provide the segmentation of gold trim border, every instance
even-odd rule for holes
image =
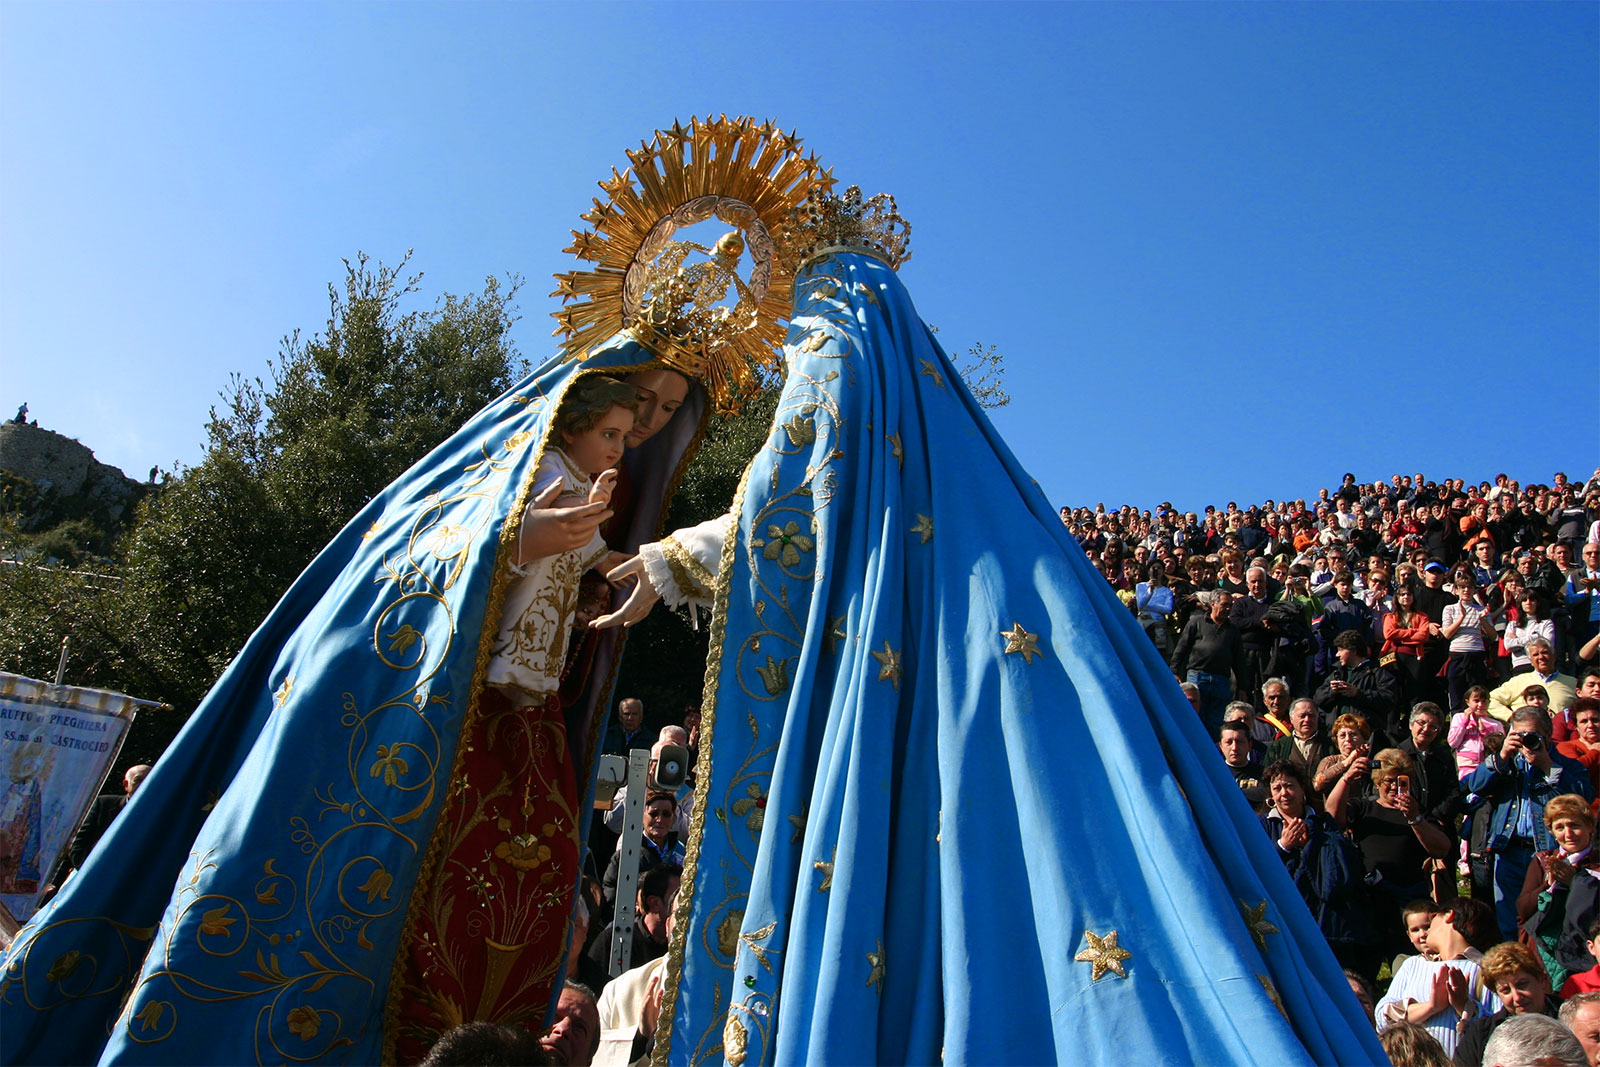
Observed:
[[[424,856],[414,883],[391,968],[383,1020],[381,1063],[394,1064],[402,979],[426,887],[434,876],[441,859],[443,839],[442,823],[445,806],[450,802],[453,785],[462,769],[465,748],[462,742],[478,721],[483,690],[506,593],[512,578],[508,563],[509,554],[514,548],[538,468],[553,428],[553,415],[568,388],[592,371],[572,374],[554,395],[546,395],[547,411],[545,429],[499,536],[467,705],[457,737],[456,750]]]
[[[674,929],[667,955],[666,974],[651,1067],[666,1067],[673,1034],[677,993],[682,973],[699,865],[699,853],[704,835],[705,814],[710,792],[711,756],[715,739],[718,681],[721,672],[723,647],[726,636],[726,612],[732,573],[739,546],[740,524],[735,521],[724,543],[713,606],[701,710],[702,722],[702,741],[696,767],[695,809],[690,818],[690,829],[674,916]],[[752,460],[743,472],[730,509],[737,517],[742,515],[750,474],[756,463]]]

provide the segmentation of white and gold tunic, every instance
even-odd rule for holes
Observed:
[[[557,691],[577,604],[581,576],[605,556],[609,548],[597,530],[588,543],[577,549],[531,560],[524,565],[511,564],[515,579],[508,589],[486,682],[490,685],[518,689],[531,694],[548,694]],[[593,480],[575,467],[568,456],[559,449],[548,445],[535,474],[530,499],[535,498],[558,479],[563,486],[554,506],[572,506],[571,496],[586,502]]]

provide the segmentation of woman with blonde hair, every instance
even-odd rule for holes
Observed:
[[[1557,847],[1535,852],[1517,901],[1519,923],[1531,946],[1536,949],[1554,990],[1561,987],[1572,969],[1562,962],[1558,950],[1564,928],[1583,930],[1592,916],[1595,894],[1591,891],[1574,899],[1571,892],[1580,871],[1600,876],[1600,854],[1592,847],[1596,821],[1588,801],[1578,794],[1565,794],[1554,797],[1545,805],[1544,820]],[[1587,914],[1569,914],[1569,903]]]
[[[1452,1067],[1452,1061],[1438,1040],[1421,1025],[1409,1022],[1398,1022],[1391,1025],[1380,1033],[1379,1040],[1395,1067]]]
[[[1313,788],[1318,797],[1325,799],[1334,785],[1358,758],[1370,755],[1370,742],[1373,731],[1369,723],[1360,715],[1345,713],[1336,718],[1331,732],[1338,751],[1326,757],[1318,766],[1313,777]],[[1370,778],[1360,776],[1352,781],[1349,794],[1350,798],[1370,796],[1371,791]]]
[[[1399,749],[1383,749],[1373,758],[1359,757],[1340,775],[1327,796],[1328,815],[1348,832],[1362,854],[1371,891],[1372,916],[1379,932],[1378,959],[1385,959],[1408,950],[1401,909],[1409,900],[1432,895],[1427,861],[1444,857],[1450,852],[1451,838],[1441,826],[1423,815],[1413,783],[1416,773],[1414,763]],[[1362,776],[1371,773],[1372,796],[1356,797],[1354,791]]]

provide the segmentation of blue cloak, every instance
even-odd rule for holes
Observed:
[[[1386,1063],[1339,968],[1267,839],[1165,664],[989,424],[887,265],[861,254],[837,252],[802,269],[786,348],[787,378],[769,440],[745,474],[718,576],[695,813],[670,955],[656,1064],[993,1063]]]
[[[554,359],[499,398],[374,499],[304,571],[226,670],[80,871],[19,935],[0,973],[0,1061],[7,1063],[377,1063],[383,1046],[385,1005],[410,902],[451,778],[459,738],[474,711],[497,624],[506,571],[504,549],[514,538],[553,412],[565,388],[583,372],[625,373],[658,365],[648,349],[619,338],[580,364]],[[656,534],[666,493],[701,431],[706,395],[696,386],[671,423],[627,459],[635,488],[631,546]],[[580,785],[592,789],[592,759],[619,647],[609,638],[597,650],[588,691],[568,712],[567,732]]]

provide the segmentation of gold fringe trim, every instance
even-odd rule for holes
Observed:
[[[738,549],[739,523],[735,521],[724,544],[716,585],[701,708],[702,738],[696,769],[695,805],[691,820],[674,920],[674,930],[668,951],[663,995],[651,1067],[666,1067],[673,1033],[678,985],[681,979],[698,871],[698,856],[703,839],[706,810],[710,792],[711,758],[715,737],[718,680],[721,672],[729,589]],[[750,474],[756,462],[752,460],[742,475],[730,510],[741,516]]]

